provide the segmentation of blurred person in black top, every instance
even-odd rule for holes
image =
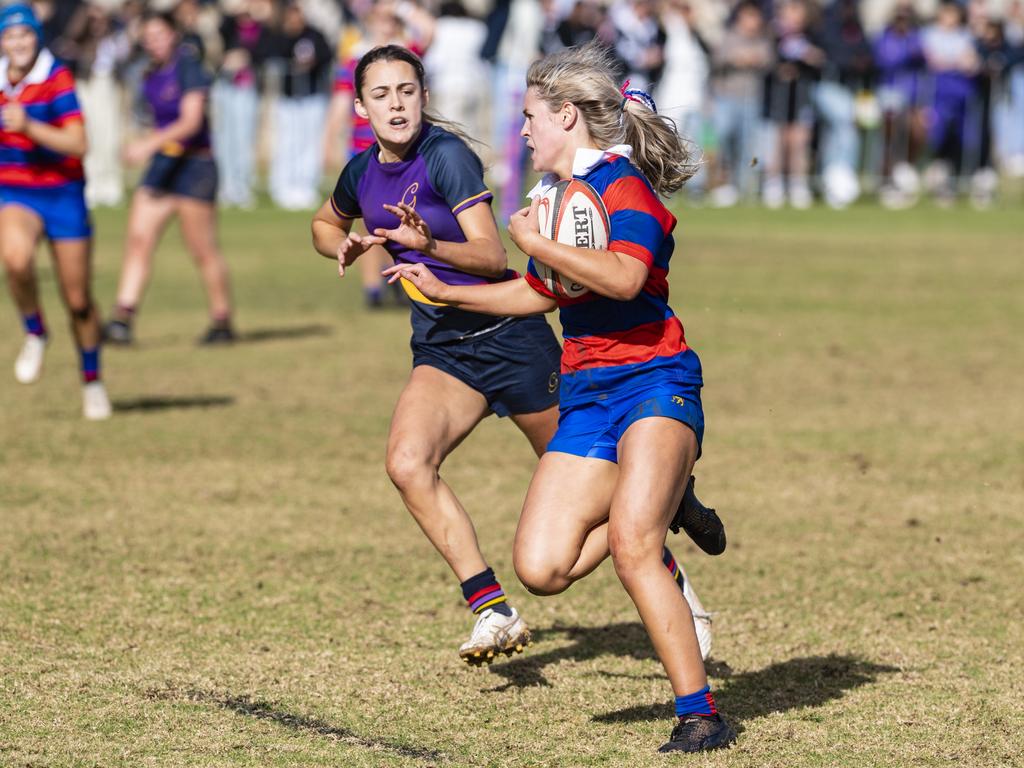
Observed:
[[[833,208],[844,208],[859,197],[860,187],[857,172],[859,164],[860,144],[855,115],[856,95],[870,86],[874,70],[872,50],[859,19],[858,0],[835,0],[826,8],[821,34],[825,59],[821,80],[815,88],[814,100],[823,128],[820,162],[825,199]]]
[[[664,49],[666,34],[659,21],[656,3],[652,0],[618,0],[609,8],[609,19],[614,30],[614,53],[623,68],[623,76],[629,80],[632,88],[650,91],[659,79],[664,66]]]
[[[310,209],[318,207],[321,197],[318,189],[322,168],[323,133],[327,109],[333,52],[322,33],[308,24],[301,6],[296,2],[284,7],[275,54],[283,64],[281,95],[276,106],[274,120],[275,127],[269,183],[271,197],[277,205],[287,209]]]
[[[562,46],[567,48],[585,45],[601,35],[602,28],[606,26],[607,19],[603,6],[594,0],[577,0],[568,16],[559,23],[556,31]]]
[[[766,78],[764,99],[765,117],[777,131],[777,140],[768,158],[763,196],[764,205],[776,209],[784,204],[787,190],[792,206],[802,209],[809,208],[813,201],[808,182],[810,141],[814,115],[811,97],[825,61],[825,55],[812,31],[812,7],[808,0],[783,0],[773,21],[776,35],[776,64]]]
[[[980,62],[976,108],[976,126],[973,137],[977,148],[970,188],[971,202],[977,208],[986,208],[991,205],[998,185],[998,176],[993,163],[995,136],[994,104],[998,100],[1005,100],[1006,72],[1013,52],[1005,39],[1002,22],[993,18],[986,18],[978,26],[976,46]],[[1016,130],[1024,130],[1024,126],[1017,125]]]

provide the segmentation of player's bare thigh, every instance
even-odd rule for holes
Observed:
[[[585,575],[599,563],[607,553],[606,536],[588,536],[592,531],[605,523],[618,477],[618,468],[615,463],[601,459],[581,457],[561,452],[548,452],[542,456],[529,488],[514,543],[514,560],[517,573],[526,587],[537,593],[551,593],[564,590],[573,581]],[[585,543],[596,550],[583,557]]]
[[[449,374],[428,365],[415,366],[396,404],[389,433],[387,449],[389,472],[394,468],[402,472],[407,464],[438,467],[444,459],[472,430],[488,412],[487,402],[483,395]]]

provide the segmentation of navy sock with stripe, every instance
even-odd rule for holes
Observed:
[[[485,571],[475,575],[461,583],[462,592],[473,614],[479,614],[489,608],[505,616],[512,616],[511,609],[507,602],[507,599],[492,569],[488,567]]]

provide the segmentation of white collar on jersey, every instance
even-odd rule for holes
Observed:
[[[0,89],[10,97],[19,94],[25,86],[32,84],[40,84],[46,80],[55,61],[53,54],[46,48],[42,48],[37,55],[34,65],[22,80],[16,85],[12,86],[8,77],[9,58],[5,57],[0,58]]]
[[[617,155],[630,159],[633,149],[630,145],[619,144],[604,150],[592,148],[578,148],[574,157],[573,172],[574,177],[584,176],[610,155]],[[543,195],[549,187],[559,180],[558,174],[546,173],[538,184],[527,193],[527,197],[531,199]]]

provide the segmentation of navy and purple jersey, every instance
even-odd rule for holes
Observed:
[[[401,202],[412,205],[429,226],[435,239],[455,243],[467,242],[456,216],[476,204],[489,204],[492,194],[483,182],[483,169],[480,160],[459,137],[435,125],[424,123],[423,130],[401,162],[380,162],[376,144],[355,156],[343,170],[330,200],[335,214],[344,219],[364,218],[368,232],[378,228],[395,228],[399,218],[384,209],[383,204],[396,205]],[[410,283],[404,279],[401,283],[412,301],[413,342],[432,344],[446,343],[485,333],[505,323],[506,319],[467,311],[429,300]],[[516,272],[507,269],[504,277],[493,279],[471,274],[390,241],[385,246],[396,263],[424,263],[443,282],[453,285],[478,285],[516,278]]]
[[[207,92],[211,84],[211,78],[198,58],[189,50],[181,47],[165,66],[148,71],[143,82],[143,95],[152,112],[156,127],[162,129],[179,119],[181,102],[184,95],[191,91]],[[176,155],[185,152],[208,152],[211,147],[208,116],[204,113],[203,123],[199,131],[187,139],[180,146],[161,148],[163,154]]]
[[[525,279],[539,293],[558,302],[564,339],[562,360],[560,406],[565,407],[602,399],[612,393],[647,382],[701,383],[700,366],[695,354],[689,354],[682,325],[669,306],[667,276],[674,245],[675,217],[666,209],[644,176],[624,156],[608,153],[580,178],[592,185],[601,197],[609,215],[610,233],[608,249],[641,260],[650,272],[638,297],[627,301],[614,300],[589,291],[575,297],[556,296],[541,279],[531,258]]]
[[[11,102],[21,103],[30,119],[58,127],[74,122],[82,122],[82,116],[74,88],[74,80],[70,71],[56,60],[50,51],[44,48],[40,50],[30,71],[16,84],[12,85],[9,79],[7,58],[0,59],[0,108]],[[84,181],[82,160],[47,149],[37,144],[24,134],[5,131],[0,127],[0,187],[28,189],[50,189]]]

